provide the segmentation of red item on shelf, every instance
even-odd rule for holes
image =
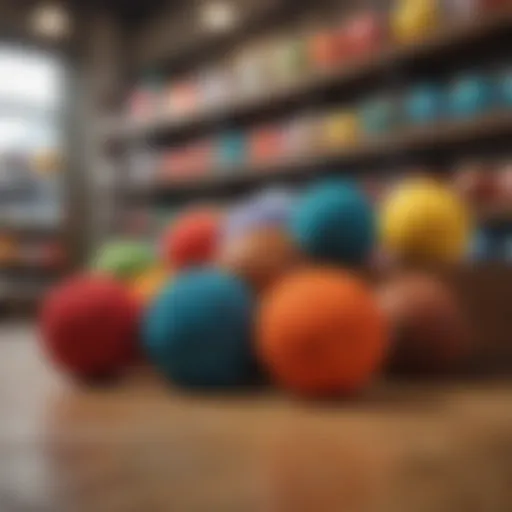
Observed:
[[[250,161],[254,163],[273,162],[279,159],[282,155],[285,149],[285,138],[282,129],[273,127],[259,128],[251,134],[249,140],[249,147]]]
[[[385,20],[377,11],[368,11],[355,16],[347,21],[343,26],[338,35],[338,58],[341,59],[342,57],[351,58],[377,51],[382,48],[387,39],[388,32]]]
[[[313,62],[314,66],[320,69],[327,69],[337,64],[339,59],[338,52],[338,46],[337,35],[334,31],[328,30],[324,30],[313,35],[309,43],[309,50],[311,61]]]
[[[168,152],[164,155],[162,162],[162,170],[160,175],[163,180],[178,181],[192,179],[202,176],[210,170],[211,160],[211,143],[209,142],[203,142]]]

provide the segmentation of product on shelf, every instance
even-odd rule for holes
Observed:
[[[295,36],[286,38],[281,41],[276,42],[272,57],[273,71],[272,75],[276,82],[275,85],[279,86],[296,82],[308,72],[308,59],[306,42],[303,38]]]
[[[172,149],[164,154],[160,168],[160,176],[163,180],[174,181],[179,181],[191,179],[197,179],[203,176],[211,170],[212,162],[212,143],[208,139],[203,141],[195,142],[179,148]]]
[[[438,0],[396,0],[395,5],[391,17],[391,22],[392,32],[395,40],[401,43],[419,42],[427,35],[435,30],[440,24],[442,17]]]
[[[336,34],[333,29],[323,29],[317,31],[311,35],[308,43],[310,59],[316,69],[323,70],[329,70],[338,63],[338,44]]]
[[[258,97],[264,93],[268,88],[267,75],[264,67],[269,65],[263,61],[260,54],[254,48],[249,51],[244,51],[235,61],[233,67],[233,78],[236,83],[237,92],[232,93],[243,100],[247,100],[254,97]],[[229,100],[232,101],[234,97],[230,97]]]
[[[175,83],[171,83],[168,89],[168,94],[167,107],[165,111],[168,116],[177,118],[190,116],[196,112],[200,103],[198,81],[191,77]]]
[[[400,124],[402,120],[401,112],[396,100],[391,97],[380,97],[366,101],[362,106],[360,113],[361,123],[363,131],[366,135],[374,135],[385,134],[395,130]]]
[[[501,71],[497,76],[498,86],[498,90],[499,102],[504,106],[508,107],[512,107],[512,68],[508,68]]]
[[[271,162],[275,162],[282,156],[284,147],[284,141],[283,132],[279,126],[271,125],[260,127],[252,131],[249,137],[249,158],[251,163],[256,165]]]
[[[349,58],[359,58],[366,55],[377,52],[385,46],[389,37],[389,31],[387,19],[379,12],[375,10],[370,10],[356,14],[343,23],[338,33],[338,48],[339,54]]]
[[[162,96],[162,82],[159,76],[151,74],[143,78],[136,87],[131,96],[129,102],[129,116],[137,121],[147,120],[158,114],[160,107]]]
[[[324,128],[323,147],[328,150],[334,150],[340,148],[352,147],[358,143],[361,137],[361,131],[360,120],[356,112],[347,110],[332,113],[327,115],[324,122]]]
[[[208,112],[215,109],[225,108],[231,99],[229,92],[229,87],[232,82],[221,67],[212,67],[198,72],[198,109],[202,112]]]
[[[423,124],[435,122],[441,120],[446,113],[446,101],[444,89],[440,85],[427,83],[418,85],[407,92],[404,102],[405,113],[407,121],[413,124]]]
[[[282,131],[283,145],[282,152],[283,156],[293,159],[313,153],[315,149],[315,138],[316,128],[314,124],[314,120],[309,116],[301,116],[293,119],[285,124],[281,127]]]
[[[247,148],[248,144],[247,137],[242,131],[233,130],[220,136],[216,142],[216,152],[215,163],[220,172],[224,170],[239,166],[245,162],[248,149]]]
[[[450,115],[456,118],[468,118],[483,114],[496,105],[498,94],[494,82],[488,75],[482,74],[471,74],[467,75],[462,75],[453,81],[448,92],[448,106]]]

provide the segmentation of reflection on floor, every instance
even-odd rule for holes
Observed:
[[[187,396],[168,389],[143,370],[121,385],[107,389],[84,389],[67,382],[43,362],[31,327],[15,326],[0,330],[0,512],[104,512],[146,511],[265,512],[431,512],[512,511],[512,383],[406,386],[402,384],[376,385],[363,400],[346,403],[305,404],[268,392],[242,396]]]

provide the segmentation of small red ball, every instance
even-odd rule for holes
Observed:
[[[164,234],[161,244],[162,259],[166,266],[174,269],[178,269],[206,264],[212,261],[216,253],[219,231],[219,215],[217,211],[207,208],[188,211],[182,214]]]
[[[47,353],[57,365],[69,373],[81,377],[106,376],[116,374],[136,358],[139,314],[140,309],[136,301],[122,285],[108,277],[102,276],[80,276],[71,279],[58,287],[49,295],[44,304],[41,319],[42,340]]]

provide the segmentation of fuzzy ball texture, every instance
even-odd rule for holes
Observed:
[[[118,372],[128,363],[136,358],[140,311],[137,302],[123,286],[109,277],[99,276],[79,276],[71,279],[57,287],[47,298],[43,307],[41,321],[42,340],[45,349],[55,363],[64,370],[79,377],[104,376]]]
[[[384,356],[388,338],[385,318],[371,292],[362,281],[342,271],[320,268],[311,268],[300,271],[285,279],[264,298],[257,324],[257,339],[258,353],[274,380],[290,391],[307,396],[349,394],[359,391],[368,383],[379,368]]]
[[[178,275],[171,285],[166,286],[150,307],[144,322],[143,333],[144,344],[150,359],[166,378],[177,384],[188,387],[225,387],[245,384],[251,376],[254,359],[252,355],[251,335],[253,306],[253,298],[248,288],[237,278],[213,269],[201,269]]]

